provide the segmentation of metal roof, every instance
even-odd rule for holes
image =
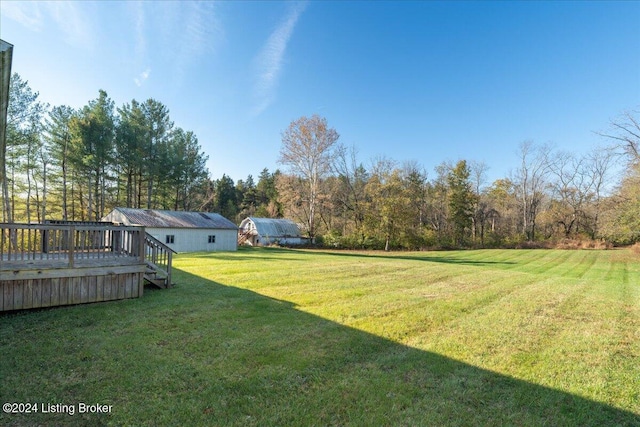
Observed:
[[[286,219],[262,218],[248,217],[243,223],[249,219],[254,224],[259,235],[273,237],[300,237],[301,233],[298,226],[293,221]]]
[[[138,225],[147,227],[162,228],[190,228],[213,229],[238,229],[235,224],[217,213],[158,210],[124,208],[118,207],[110,214],[104,218],[113,221],[118,221],[118,217],[123,217],[129,224],[125,225]],[[118,212],[122,215],[111,215]]]

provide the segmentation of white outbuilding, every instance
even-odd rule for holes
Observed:
[[[239,244],[248,244],[252,246],[260,246],[273,244],[290,245],[299,245],[307,243],[308,239],[303,237],[297,224],[290,220],[286,219],[263,218],[247,217],[241,223],[239,229]]]
[[[237,250],[238,227],[232,222],[217,213],[141,209],[125,208],[117,207],[101,220],[124,225],[144,226],[147,233],[177,252],[220,251],[233,251]]]

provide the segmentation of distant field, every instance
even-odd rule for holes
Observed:
[[[146,290],[142,299],[20,313],[0,316],[0,401],[9,402],[112,404],[111,414],[0,414],[0,425],[235,425],[240,426],[373,425],[511,425],[640,426],[640,258],[630,251],[495,250],[435,252],[370,253],[265,249],[242,249],[236,253],[178,255],[174,265],[176,286],[169,290]]]

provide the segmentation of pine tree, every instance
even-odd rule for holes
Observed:
[[[456,165],[448,174],[449,194],[450,219],[454,228],[454,237],[458,245],[463,245],[465,237],[466,231],[470,229],[474,212],[474,207],[476,203],[476,197],[473,191],[470,179],[470,170],[465,160],[461,160]]]

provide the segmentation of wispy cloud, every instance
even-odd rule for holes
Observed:
[[[140,1],[126,3],[129,17],[130,17],[133,30],[133,55],[131,58],[131,66],[132,70],[138,70],[142,68],[141,65],[149,62],[147,49],[146,26],[146,20],[145,3]],[[149,77],[151,70],[147,65],[145,70],[133,78],[133,81],[137,87],[141,87]]]
[[[2,8],[2,13],[17,22],[21,24],[32,31],[40,32],[47,28],[47,19],[52,20],[55,25],[64,35],[65,42],[71,46],[90,49],[93,45],[93,37],[89,17],[83,9],[83,2],[63,2],[59,1],[49,2],[20,2],[4,1]]]
[[[146,68],[144,72],[134,77],[133,81],[138,86],[142,86],[149,75],[150,68],[170,70],[176,84],[180,84],[188,70],[198,58],[213,53],[223,34],[222,27],[217,15],[217,3],[208,1],[202,2],[189,1],[171,2],[148,2],[139,1],[126,3],[131,27],[131,39],[133,43],[132,69],[136,71]]]
[[[285,52],[298,20],[301,14],[306,7],[306,3],[298,3],[293,5],[285,18],[270,35],[255,61],[257,69],[257,76],[254,91],[254,96],[256,100],[252,113],[256,116],[262,113],[273,101],[275,97],[275,90],[282,69]]]
[[[83,2],[58,2],[57,1],[44,3],[47,7],[51,16],[59,28],[65,35],[66,42],[73,46],[88,49],[93,48],[94,40],[90,22],[88,14],[83,9]]]
[[[134,10],[135,39],[136,40],[135,49],[136,56],[140,57],[146,55],[146,50],[145,23],[145,19],[144,2],[135,2],[131,3]]]
[[[134,78],[134,83],[140,88],[143,84],[148,78],[152,69],[148,68],[146,70],[141,73],[138,77]]]
[[[6,16],[33,31],[41,31],[44,25],[43,19],[43,15],[41,11],[40,4],[36,2],[19,2],[5,1],[2,5],[2,13]]]
[[[187,4],[189,6],[185,12],[185,30],[182,37],[183,51],[187,51],[189,55],[198,55],[210,52],[214,47],[218,39],[217,34],[220,30],[220,25],[216,16],[215,10],[216,4],[211,2],[196,2]]]
[[[223,37],[223,29],[217,14],[217,10],[218,4],[213,2],[180,2],[181,10],[177,24],[177,31],[170,36],[180,35],[176,40],[175,52],[177,52],[177,57],[174,63],[177,68],[176,72],[178,80],[182,80],[184,75],[193,62],[202,56],[214,53],[219,43]]]

